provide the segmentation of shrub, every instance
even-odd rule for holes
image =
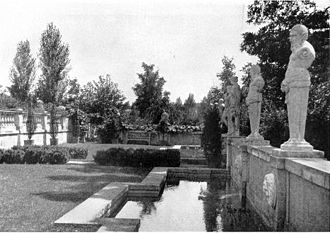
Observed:
[[[127,149],[119,148],[110,148],[105,151],[98,151],[94,157],[94,161],[98,164],[102,165],[125,166],[129,166],[136,167],[141,166],[145,167],[164,166],[180,166],[180,151],[172,149],[163,150],[149,149],[137,149],[135,150],[131,148]]]
[[[11,164],[19,164],[24,162],[24,158],[25,152],[23,150],[19,149],[13,150],[15,149],[8,149],[10,150],[5,150],[3,155],[2,160],[4,163]]]
[[[41,153],[37,153],[40,151],[40,149],[39,148],[37,149],[38,148],[31,149],[33,148],[27,148],[25,152],[24,161],[25,163],[30,164],[35,164],[39,162],[41,157]],[[38,150],[38,149],[39,149],[39,151]]]
[[[4,150],[0,149],[0,164],[3,163],[2,157],[3,159]]]
[[[202,145],[204,149],[204,152],[213,154],[214,155],[221,156],[221,139],[222,141],[221,134],[221,129],[219,123],[220,121],[220,117],[217,108],[213,107],[209,109],[208,109],[204,115],[204,121],[205,127],[203,128],[202,135]]]
[[[87,157],[87,150],[78,148],[72,148],[53,146],[26,146],[22,147],[18,146],[15,146],[11,149],[0,152],[0,158],[0,162],[11,163],[21,163],[34,164],[38,163],[43,164],[64,164],[70,159],[70,155],[75,156],[75,158],[80,157]]]
[[[48,150],[47,149],[47,154],[48,162],[51,164],[65,164],[69,159],[69,153],[67,149],[57,147],[55,147]]]
[[[68,150],[69,155],[71,159],[86,159],[86,158],[88,155],[88,150],[84,148],[68,147],[62,147],[65,148]]]

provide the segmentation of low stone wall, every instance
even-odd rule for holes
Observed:
[[[235,184],[242,189],[242,199],[247,199],[252,206],[270,228],[277,231],[285,230],[302,231],[330,231],[330,162],[322,158],[323,152],[315,150],[308,153],[288,153],[263,143],[265,145],[253,145],[254,143],[243,138],[227,138],[228,168]]]
[[[160,143],[163,139],[163,135],[159,133],[154,131],[150,132],[136,131],[124,131],[123,133],[122,131],[120,136],[124,144],[126,144],[131,140],[136,140],[147,141],[151,145],[159,145]],[[193,132],[189,133],[178,133],[174,134],[172,133],[164,134],[164,140],[168,142],[171,145],[201,145],[201,137],[202,133],[200,132]],[[135,135],[136,137],[133,136]]]
[[[9,111],[7,110],[0,110],[0,148],[10,148],[13,146],[24,146],[24,140],[28,139],[27,129],[26,131],[27,112],[20,110]],[[51,137],[49,133],[50,125],[50,115],[46,112],[42,113],[35,113],[36,129],[32,137],[35,145],[49,145]],[[59,121],[58,126],[59,131],[57,136],[59,144],[68,142],[68,138],[71,134],[68,128],[68,118],[64,116],[61,116]]]

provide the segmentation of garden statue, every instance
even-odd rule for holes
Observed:
[[[241,91],[239,85],[237,84],[238,78],[233,76],[230,80],[232,85],[228,86],[227,85],[227,90],[224,97],[225,101],[225,108],[222,115],[222,119],[221,121],[227,126],[228,130],[227,136],[239,136],[239,117],[240,111]]]
[[[231,124],[232,126],[230,130],[228,126],[228,136],[239,136],[239,123],[240,107],[241,95],[241,91],[239,86],[237,82],[238,78],[234,76],[230,80],[231,84],[232,84],[230,89],[229,100],[228,124],[230,125]]]
[[[261,75],[261,71],[259,66],[257,65],[253,65],[250,70],[251,79],[252,79],[250,84],[249,87],[249,91],[246,99],[246,103],[248,107],[249,118],[250,122],[251,133],[248,137],[248,139],[263,139],[263,138],[259,133],[260,116],[261,110],[262,95],[261,91],[263,88],[265,83]]]
[[[313,47],[310,43],[306,41],[308,37],[308,30],[304,25],[298,24],[293,27],[290,32],[291,54],[287,70],[285,74],[285,78],[282,82],[281,89],[286,95],[285,102],[287,105],[289,125],[289,132],[290,136],[289,140],[281,145],[281,149],[294,151],[311,150],[314,148],[304,139],[307,110],[310,83],[310,75],[307,69],[310,67],[315,58],[315,52]]]
[[[169,121],[169,115],[164,109],[162,114],[161,117],[161,118],[157,127],[157,129],[162,135],[162,141],[159,143],[162,145],[166,145],[169,143],[164,140],[165,134],[168,130],[169,124],[170,126]]]

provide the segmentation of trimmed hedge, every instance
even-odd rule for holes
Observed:
[[[35,163],[44,164],[65,164],[70,158],[75,159],[80,158],[84,159],[87,157],[88,151],[82,148],[65,147],[57,146],[21,146],[23,147],[14,146],[12,149],[0,150],[0,163],[15,164],[37,164]]]
[[[158,150],[156,149],[145,149],[141,148],[137,149],[127,148],[129,149],[117,148],[110,148],[107,150],[97,151],[96,155],[93,156],[96,163],[102,165],[124,166],[139,167],[152,167],[161,166],[172,167],[176,167],[180,166],[180,151],[175,149]]]

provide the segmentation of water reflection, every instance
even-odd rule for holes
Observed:
[[[121,211],[117,214],[116,218],[141,218],[141,225],[139,231],[261,231],[266,231],[261,222],[256,221],[249,210],[245,211],[240,207],[239,195],[235,189],[233,189],[229,181],[215,179],[205,182],[178,180],[171,179],[167,184],[161,197],[157,200],[145,199],[141,199],[137,201],[128,201]]]

